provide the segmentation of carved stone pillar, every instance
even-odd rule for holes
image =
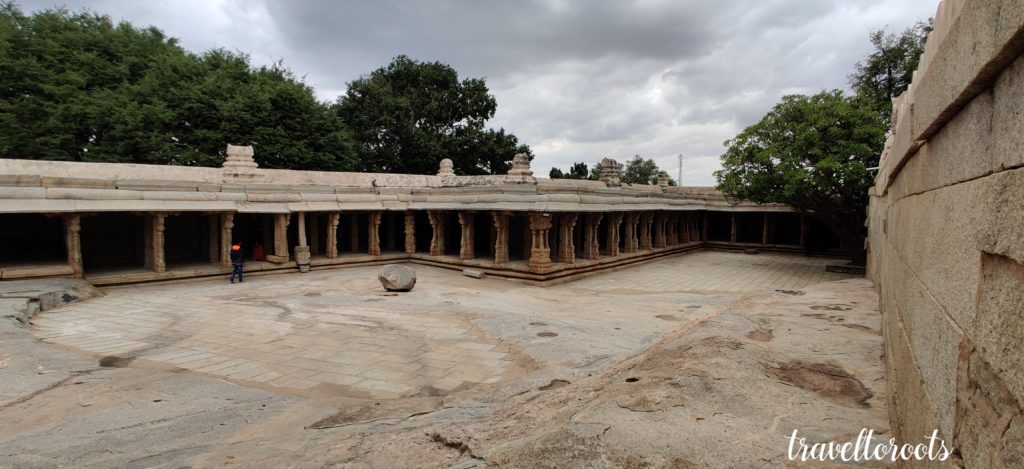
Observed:
[[[546,213],[529,212],[529,222],[531,234],[531,246],[529,264],[530,268],[543,268],[551,265],[549,241],[549,231],[552,225],[551,220],[551,215]]]
[[[349,230],[350,240],[350,251],[353,253],[359,253],[359,231],[358,220],[359,216],[358,213],[351,213],[350,216]]]
[[[382,220],[382,213],[378,211],[368,212],[367,218],[368,222],[368,253],[372,256],[381,256],[381,251],[380,238],[379,234],[380,232],[379,228]]]
[[[326,257],[332,259],[338,257],[337,230],[340,223],[340,212],[333,212],[328,214],[327,223],[326,250]]]
[[[623,251],[629,253],[638,251],[639,247],[637,231],[640,217],[638,213],[627,213],[624,217],[624,228]]]
[[[653,220],[653,248],[662,248],[666,247],[667,236],[666,235],[666,230],[667,226],[665,214],[662,212],[654,213]]]
[[[670,219],[671,223],[670,228],[668,242],[670,246],[680,244],[680,217],[678,213],[672,213]]]
[[[578,217],[577,213],[561,214],[561,221],[559,227],[559,243],[558,262],[570,264],[575,263],[575,248],[573,239],[574,229]]]
[[[224,213],[220,215],[220,228],[221,232],[220,239],[220,263],[222,267],[230,267],[231,263],[230,256],[233,237],[233,221],[234,213]]]
[[[415,212],[407,211],[404,215],[404,249],[407,254],[412,254],[416,251],[415,228]]]
[[[296,216],[297,218],[297,226],[298,246],[304,247],[308,247],[305,226],[305,212],[297,212]]]
[[[602,213],[587,213],[584,236],[584,258],[590,260],[595,260],[600,258],[599,229],[600,222],[603,217]]]
[[[608,256],[617,256],[619,253],[619,227],[623,218],[623,213],[619,212],[613,212],[608,215],[607,240],[606,252]]]
[[[298,245],[294,247],[294,257],[300,271],[304,273],[309,271],[310,263],[310,249],[307,243],[307,239],[305,227],[305,212],[297,212],[297,225]]]
[[[737,239],[737,231],[736,214],[733,212],[730,217],[731,224],[730,239],[730,243],[736,243]]]
[[[430,256],[441,256],[444,254],[445,236],[445,211],[428,211],[428,218],[432,228],[432,237],[430,247]]]
[[[275,214],[274,233],[274,254],[267,256],[268,261],[276,263],[286,263],[289,259],[287,232],[287,228],[290,222],[291,214]]]
[[[639,249],[644,250],[649,250],[653,248],[652,235],[652,230],[654,222],[654,214],[649,212],[641,214],[640,221],[640,232]]]
[[[494,244],[494,263],[497,264],[507,263],[509,260],[508,241],[509,235],[509,226],[510,214],[507,212],[492,212],[493,225],[495,229]]]
[[[74,278],[82,278],[84,274],[84,270],[81,249],[81,241],[80,234],[81,230],[80,215],[76,214],[69,214],[64,216],[65,232],[65,238],[68,264],[72,269]]]
[[[460,250],[459,258],[463,260],[473,259],[475,256],[475,245],[474,241],[475,231],[474,223],[475,213],[466,211],[458,211],[458,219],[461,227]]]
[[[161,273],[166,271],[165,248],[164,238],[165,230],[165,214],[157,213],[150,216],[150,239],[151,243],[150,247],[151,259],[149,263],[154,272]]]

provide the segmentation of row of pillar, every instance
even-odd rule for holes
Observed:
[[[575,262],[574,230],[577,223],[583,223],[582,258],[595,261],[601,257],[600,234],[601,222],[605,221],[606,239],[604,256],[620,255],[620,226],[624,224],[622,246],[622,252],[631,253],[704,239],[699,231],[701,224],[696,217],[682,217],[678,214],[658,212],[628,213],[559,213],[527,212],[528,232],[524,243],[529,254],[529,266],[540,269],[555,262],[571,264]],[[274,214],[273,247],[266,255],[269,262],[286,263],[294,253],[297,262],[308,266],[311,243],[315,252],[319,252],[319,236],[306,237],[306,212]],[[461,230],[459,258],[465,260],[475,258],[476,217],[489,215],[493,226],[492,232],[494,262],[500,264],[509,262],[509,233],[512,211],[473,212],[460,210],[457,214]],[[152,213],[146,215],[144,244],[146,268],[158,273],[166,271],[164,244],[165,219],[172,213]],[[221,213],[210,216],[210,261],[229,268],[234,224],[234,213]],[[77,278],[83,275],[81,248],[81,214],[65,215],[68,262]],[[447,212],[430,210],[427,214],[432,230],[429,252],[431,256],[444,256]],[[330,212],[326,216],[327,226],[324,252],[327,258],[338,258],[338,231],[342,213]],[[381,256],[380,229],[382,212],[367,212],[368,240],[368,255]],[[409,254],[416,253],[415,213],[407,211],[404,215],[404,251]],[[297,224],[298,246],[290,254],[287,234],[294,215]],[[558,242],[553,260],[549,233],[557,226]],[[352,223],[350,233],[352,246],[358,246],[359,235],[358,226]],[[309,220],[314,233],[319,231],[318,218],[314,217]]]

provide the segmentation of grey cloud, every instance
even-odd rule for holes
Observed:
[[[579,160],[590,164],[606,155],[625,160],[636,154],[652,158],[675,176],[677,154],[685,154],[684,181],[688,184],[711,185],[723,141],[760,119],[782,95],[846,87],[846,76],[869,49],[868,31],[888,25],[897,30],[933,14],[938,0],[741,0],[716,2],[664,0],[601,2],[578,0],[533,0],[514,2],[461,0],[417,1],[321,1],[185,0],[169,3],[104,0],[63,0],[71,9],[88,8],[142,25],[152,24],[181,39],[184,46],[197,51],[219,46],[249,52],[258,65],[281,59],[328,101],[343,93],[347,82],[388,63],[397,54],[449,63],[465,77],[484,77],[500,103],[492,126],[505,128],[535,149],[534,169],[539,175]],[[22,1],[26,11],[51,6],[54,1]]]

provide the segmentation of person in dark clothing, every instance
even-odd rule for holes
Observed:
[[[230,258],[232,265],[232,271],[230,279],[232,285],[235,281],[236,274],[240,283],[244,282],[243,275],[243,268],[244,260],[240,244],[233,244],[231,248]]]

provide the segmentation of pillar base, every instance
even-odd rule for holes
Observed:
[[[300,272],[305,273],[309,271],[310,265],[310,246],[294,246],[294,256],[295,260],[299,267]]]

